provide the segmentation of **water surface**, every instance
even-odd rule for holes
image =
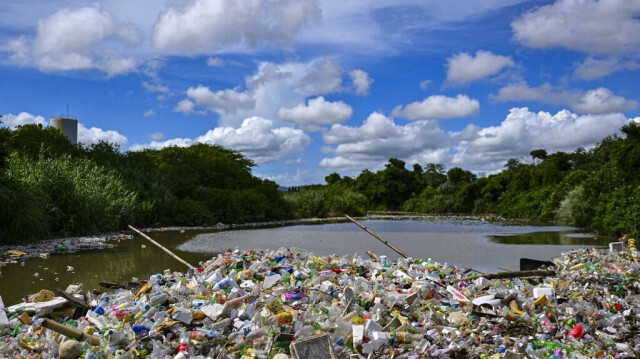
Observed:
[[[595,240],[591,234],[577,228],[556,226],[518,226],[476,221],[438,220],[371,220],[360,222],[414,258],[430,258],[434,260],[486,272],[517,269],[520,257],[548,260],[567,250],[583,247],[606,246],[607,240]],[[9,264],[1,268],[0,293],[6,306],[19,302],[24,295],[36,293],[41,289],[65,288],[68,284],[81,282],[88,289],[101,289],[99,282],[127,282],[133,277],[144,278],[167,269],[174,271],[184,271],[186,267],[141,237],[136,235],[134,239],[114,242],[114,248],[73,253],[52,254],[48,259],[33,258],[23,264]],[[393,260],[399,255],[351,222],[338,224],[304,225],[275,228],[214,232],[198,231],[149,232],[151,237],[194,266],[226,249],[257,250],[297,247],[309,250],[319,255],[337,254],[341,255],[358,253],[366,257],[365,250],[387,255]]]

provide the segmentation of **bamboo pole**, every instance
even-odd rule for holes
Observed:
[[[56,293],[64,298],[68,301],[73,305],[77,307],[80,307],[88,309],[90,306],[86,301],[78,299],[66,292],[59,288],[56,288]]]
[[[130,225],[128,225],[128,227],[155,245],[175,259],[185,265],[189,268],[194,268],[196,267],[192,265],[182,259],[160,244],[151,238],[134,227]]]
[[[358,222],[348,215],[345,215],[347,219],[348,219],[355,224],[380,241],[399,254],[404,258],[408,258],[408,256],[397,248],[395,246],[384,239]]]
[[[100,338],[92,335],[87,334],[77,329],[63,325],[50,319],[45,318],[41,324],[44,327],[64,335],[68,337],[76,339],[80,341],[88,340],[91,344],[95,346],[100,345]]]
[[[555,275],[555,270],[530,270],[528,271],[516,271],[495,273],[483,274],[477,276],[460,278],[455,280],[457,282],[465,281],[474,280],[480,277],[484,277],[486,279],[499,279],[510,278],[523,277],[550,276]]]

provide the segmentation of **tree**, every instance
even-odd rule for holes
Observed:
[[[473,182],[476,178],[474,174],[467,170],[463,170],[462,168],[458,167],[454,167],[447,172],[447,180],[456,185],[460,183],[469,183]]]
[[[540,161],[542,161],[546,159],[547,157],[547,151],[544,149],[537,149],[531,151],[530,154],[531,155],[533,159],[534,165],[536,165],[536,161],[534,160],[538,159]]]
[[[520,166],[521,168],[522,164],[518,159],[514,158],[509,158],[511,159],[508,159],[505,165],[505,166],[508,171],[512,171],[517,170]]]
[[[325,180],[328,185],[332,185],[339,182],[341,179],[340,175],[337,173],[335,172],[325,177]]]
[[[40,124],[27,124],[19,126],[13,130],[10,142],[10,149],[17,151],[24,155],[26,155],[33,159],[43,156],[47,158],[55,157],[59,157],[63,155],[69,155],[73,157],[77,157],[82,154],[82,150],[79,146],[71,144],[67,138],[55,128],[51,127],[44,127]]]
[[[437,188],[445,182],[447,178],[445,174],[445,168],[443,164],[430,163],[425,166],[425,170],[423,174],[424,182],[427,187]]]

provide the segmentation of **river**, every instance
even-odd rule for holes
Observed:
[[[517,270],[520,257],[548,260],[565,251],[577,248],[607,246],[608,239],[597,240],[586,231],[571,227],[553,226],[509,225],[491,222],[468,220],[439,219],[435,220],[368,220],[360,222],[412,257],[433,260],[485,272]],[[1,268],[0,293],[6,305],[16,304],[25,295],[36,293],[41,289],[66,288],[67,284],[82,283],[86,289],[100,289],[99,282],[120,282],[129,281],[134,277],[142,279],[165,270],[183,271],[187,268],[141,237],[136,236],[132,239],[114,242],[114,248],[67,253],[53,254],[47,259],[33,258],[23,263],[9,264]],[[211,232],[207,231],[163,231],[148,233],[151,237],[191,264],[196,265],[227,249],[255,250],[297,247],[312,251],[318,255],[338,254],[343,255],[357,253],[366,257],[365,251],[369,250],[386,255],[391,259],[398,258],[398,254],[352,223],[336,223],[317,225],[301,225],[273,228]]]

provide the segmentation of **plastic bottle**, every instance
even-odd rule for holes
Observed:
[[[108,308],[109,298],[105,296],[106,297],[102,297],[98,305],[94,308],[93,312],[98,313],[96,314],[104,315],[106,311]]]
[[[311,325],[305,325],[297,331],[295,332],[295,336],[298,340],[299,339],[307,337],[312,336],[316,333],[316,329]]]

